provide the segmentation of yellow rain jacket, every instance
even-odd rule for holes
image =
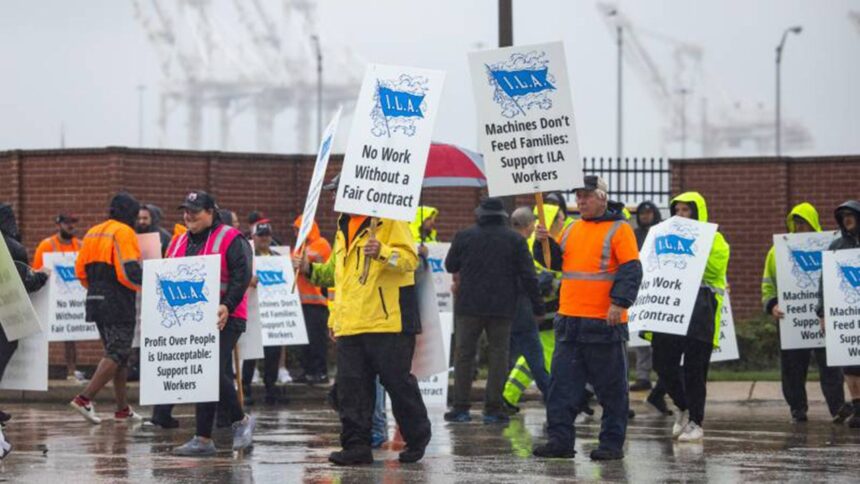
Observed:
[[[418,265],[418,257],[407,222],[379,218],[376,237],[382,244],[379,258],[371,260],[367,281],[364,285],[358,281],[363,271],[365,258],[363,250],[370,237],[370,217],[365,220],[350,241],[348,228],[350,215],[342,214],[339,218],[332,255],[327,262],[311,264],[310,282],[314,285],[324,287],[333,287],[336,295],[332,304],[329,324],[336,337],[370,333],[420,332],[420,326],[414,282],[414,272]]]

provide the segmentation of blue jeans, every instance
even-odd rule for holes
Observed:
[[[520,355],[526,360],[529,372],[542,395],[543,399],[546,400],[550,378],[546,370],[543,347],[540,340],[537,325],[532,323],[530,330],[521,332],[515,332],[511,334],[510,343],[510,360],[515,363]],[[521,367],[521,371],[526,370]]]
[[[586,382],[592,383],[594,391],[603,410],[599,440],[600,448],[616,451],[622,450],[626,435],[629,405],[625,343],[618,335],[619,331],[595,320],[576,318],[558,317],[555,324],[556,344],[552,362],[546,406],[549,440],[563,447],[572,448],[575,440],[574,418],[585,395]],[[601,338],[606,342],[598,342]]]
[[[378,376],[375,383],[375,400],[374,411],[372,417],[372,435],[378,435],[387,436],[387,421],[385,399],[385,390],[380,381]]]

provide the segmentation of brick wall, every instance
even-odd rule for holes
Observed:
[[[24,243],[31,255],[39,241],[54,232],[53,218],[60,212],[70,212],[79,216],[78,234],[82,235],[89,227],[104,220],[110,198],[119,189],[126,189],[142,202],[157,204],[164,212],[163,226],[169,229],[181,219],[175,208],[190,189],[203,189],[213,194],[221,206],[237,212],[244,228],[247,212],[260,209],[272,220],[278,237],[285,243],[292,243],[291,225],[303,208],[314,161],[312,156],[130,149],[119,147],[101,149],[79,149],[0,152],[0,171],[3,181],[0,185],[0,200],[12,204],[18,216]],[[425,191],[425,203],[435,206],[444,214],[438,227],[440,238],[450,239],[457,230],[474,221],[473,210],[481,196],[481,190],[470,188],[440,188]],[[335,231],[336,215],[333,211],[333,198],[324,192],[318,210],[318,219],[323,233],[329,240]],[[96,342],[78,342],[78,360],[81,365],[94,365],[101,356],[101,344]],[[63,364],[62,343],[52,343],[50,349],[51,365]],[[342,156],[333,155],[327,179],[340,171]]]
[[[63,210],[80,216],[79,233],[104,219],[110,196],[123,187],[143,202],[158,204],[164,211],[164,226],[170,228],[181,220],[175,208],[189,190],[204,189],[216,196],[221,206],[237,212],[243,224],[249,210],[261,210],[272,219],[278,236],[286,243],[292,243],[291,223],[302,210],[314,160],[311,156],[134,149],[112,147],[100,149],[79,149],[0,152],[0,201],[11,203],[18,214],[25,244],[31,252],[39,241],[56,230],[51,219]],[[771,242],[771,234],[784,231],[784,216],[793,204],[808,200],[819,208],[826,228],[835,228],[831,210],[846,199],[859,197],[860,157],[827,157],[823,158],[672,160],[672,192],[699,190],[708,201],[711,220],[717,222],[733,249],[729,272],[736,318],[746,319],[759,314],[759,284],[763,260]],[[474,222],[473,210],[482,195],[482,190],[471,188],[436,188],[423,191],[423,203],[437,207],[442,212],[437,229],[442,240],[450,240],[456,231]],[[329,239],[334,232],[336,216],[331,195],[323,193],[317,215],[323,234]],[[93,365],[101,354],[100,343],[89,342],[78,344],[80,364]],[[62,364],[62,346],[51,344],[51,364]],[[329,168],[328,179],[340,170],[342,157],[333,155]],[[519,196],[517,204],[533,204],[532,196]]]
[[[785,232],[785,215],[796,204],[807,200],[817,207],[824,229],[836,229],[833,209],[845,200],[860,198],[860,156],[844,157],[790,158],[759,158],[680,160],[671,160],[672,190],[675,194],[685,191],[700,191],[708,203],[710,221],[718,223],[731,248],[729,279],[735,318],[742,320],[758,316],[760,312],[760,282],[765,256],[772,243],[772,234]]]

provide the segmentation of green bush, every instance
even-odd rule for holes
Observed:
[[[736,332],[741,360],[713,364],[713,368],[723,370],[748,371],[779,370],[780,343],[777,323],[771,318],[762,315],[761,317],[736,323]]]

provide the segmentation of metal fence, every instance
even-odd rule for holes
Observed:
[[[620,201],[629,206],[635,206],[643,201],[650,200],[660,207],[667,207],[671,196],[670,169],[668,160],[664,158],[610,158],[583,157],[584,171],[586,175],[599,175],[607,182],[611,199]]]

